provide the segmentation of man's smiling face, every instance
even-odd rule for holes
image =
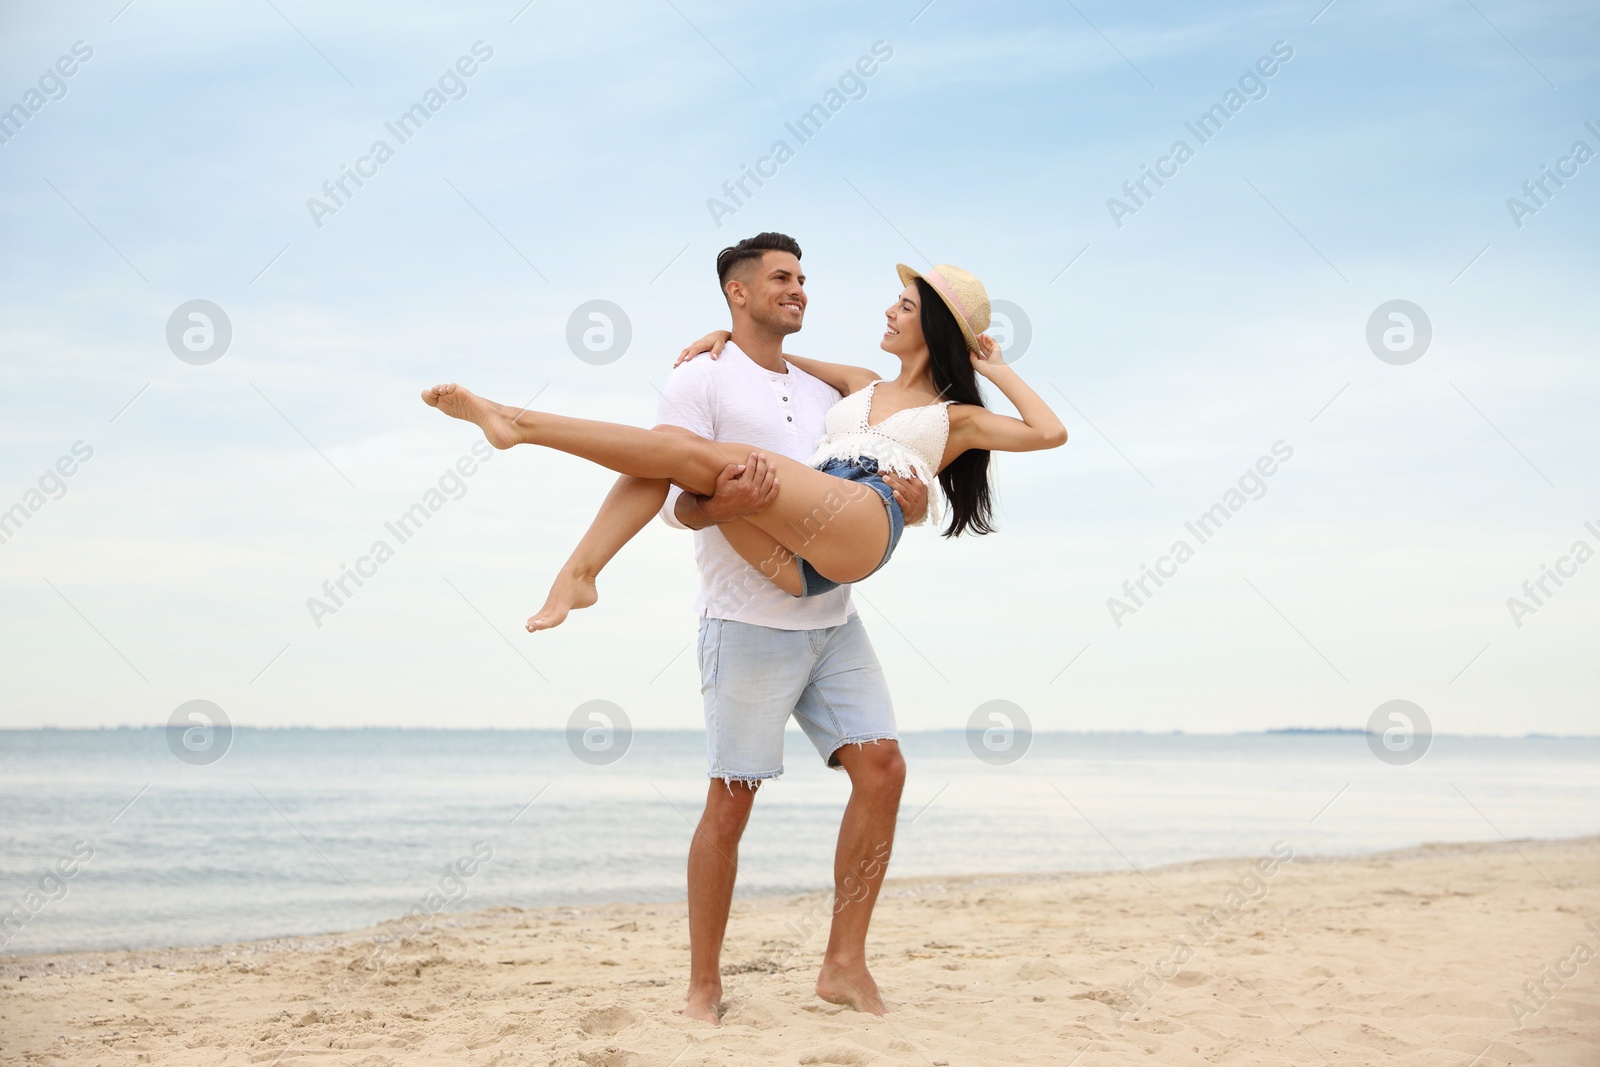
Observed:
[[[798,258],[789,252],[766,251],[758,265],[751,269],[748,279],[741,279],[745,294],[745,309],[754,322],[781,335],[800,331],[807,302],[804,286],[805,277]]]

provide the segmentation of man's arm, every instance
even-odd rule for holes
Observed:
[[[719,476],[712,496],[705,497],[683,491],[675,486],[669,491],[660,514],[664,523],[682,529],[700,530],[763,510],[772,503],[777,491],[774,467],[764,456],[753,452],[745,464],[728,464]],[[669,375],[658,402],[658,428],[679,428],[715,440],[715,420],[716,380],[707,363],[697,367],[682,367]]]
[[[657,419],[658,428],[665,426],[678,427],[714,440],[715,382],[707,367],[691,367],[678,368],[669,374],[664,386],[659,392]],[[702,529],[705,525],[691,525],[678,518],[678,501],[689,495],[675,486],[670,489],[659,515],[667,525],[681,529]]]
[[[705,513],[703,503],[708,499],[685,491],[677,494],[674,500],[673,515],[678,525],[688,529],[698,531],[715,524]]]
[[[708,497],[683,491],[678,493],[673,504],[673,514],[679,524],[691,530],[700,530],[756,513],[771,505],[777,494],[775,468],[762,453],[752,453],[746,464],[728,464],[718,477],[714,494]]]

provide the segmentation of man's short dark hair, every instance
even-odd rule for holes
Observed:
[[[717,270],[720,288],[724,290],[729,276],[740,266],[754,261],[758,264],[766,251],[788,252],[800,260],[802,255],[800,245],[792,238],[785,234],[774,232],[763,232],[724,249],[717,255]]]

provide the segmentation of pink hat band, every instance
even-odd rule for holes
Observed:
[[[922,274],[958,313],[970,328],[972,327],[971,315],[964,303],[941,273],[935,268],[931,268]]]

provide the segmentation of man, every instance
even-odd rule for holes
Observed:
[[[905,770],[884,675],[845,586],[811,598],[791,598],[737,555],[716,526],[762,510],[774,492],[772,469],[758,452],[745,465],[729,467],[711,498],[672,489],[660,514],[669,525],[694,530],[701,586],[695,609],[701,617],[699,647],[711,782],[687,862],[692,975],[684,1015],[714,1023],[721,1021],[720,955],[735,883],[738,849],[760,782],[781,775],[785,725],[792,714],[826,762],[850,775],[851,795],[841,823],[834,866],[835,902],[830,934],[816,988],[820,998],[879,1015],[886,1010],[865,960],[865,937],[890,853]],[[725,249],[718,257],[718,278],[732,316],[731,338],[720,359],[697,359],[675,369],[662,393],[657,421],[715,439],[743,441],[805,462],[823,433],[825,412],[840,398],[835,390],[783,360],[782,340],[800,329],[807,302],[798,243],[783,234],[763,233]],[[910,522],[920,520],[926,508],[926,486],[890,478]]]

